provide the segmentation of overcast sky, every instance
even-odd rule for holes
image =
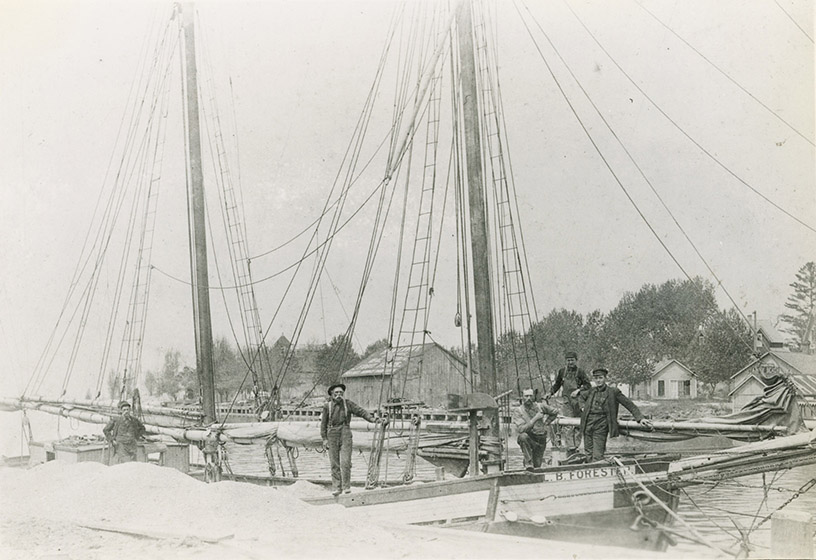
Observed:
[[[563,57],[743,311],[773,321],[781,313],[797,269],[816,257],[816,233],[779,211],[716,164],[678,130],[678,126],[754,189],[815,229],[813,5],[806,0],[694,1],[572,1],[568,3],[615,61],[610,60],[563,2],[531,3],[531,11]],[[23,2],[3,0],[0,22],[0,358],[5,386],[14,389],[32,370],[55,322],[93,212],[147,33],[167,4],[127,2]],[[394,2],[208,2],[199,6],[204,32],[232,89],[250,253],[256,256],[295,235],[316,217],[330,187],[373,78]],[[499,12],[500,78],[515,178],[539,316],[559,307],[585,312],[611,310],[626,291],[683,276],[611,176],[565,102],[511,2],[501,2]],[[613,139],[538,30],[539,47],[640,210],[688,273],[715,281]],[[304,330],[304,340],[322,340],[344,330],[360,278],[356,262],[367,242],[365,217],[337,242],[327,270],[335,284],[325,283],[314,306],[318,316]],[[162,303],[152,306],[144,360],[153,367],[167,348],[180,348],[193,364],[187,287],[155,273],[153,295]],[[154,264],[172,276],[188,278],[184,212],[158,231]],[[357,332],[360,347],[386,335],[388,287],[373,292],[374,302]],[[262,319],[269,321],[285,286],[282,278],[256,286]],[[295,253],[253,260],[255,278],[270,275],[291,262]],[[431,327],[435,337],[446,344],[458,343],[447,308],[447,320]],[[270,336],[290,335],[298,308],[283,311]],[[229,335],[223,311],[214,310],[215,335]],[[434,287],[438,298],[455,293],[455,287],[442,280]],[[105,333],[99,329],[86,335],[91,346]],[[113,278],[103,278],[102,289],[111,289]],[[648,99],[616,67],[622,67]],[[718,291],[723,309],[731,303]]]

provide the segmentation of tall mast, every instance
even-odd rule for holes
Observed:
[[[204,192],[201,150],[194,22],[194,11],[191,3],[185,3],[181,9],[184,38],[184,55],[188,161],[189,199],[191,214],[192,243],[191,254],[193,265],[191,272],[193,283],[194,317],[196,332],[196,350],[197,372],[202,395],[203,422],[208,425],[216,422],[214,378],[212,347],[212,331],[210,311]]]
[[[497,392],[493,322],[484,195],[482,171],[482,153],[479,120],[479,110],[474,50],[471,0],[463,0],[459,6],[457,16],[457,29],[459,52],[459,61],[464,123],[472,257],[473,265],[478,354],[479,390],[494,397]]]

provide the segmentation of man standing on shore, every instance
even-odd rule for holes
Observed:
[[[581,399],[583,403],[583,410],[581,418],[581,428],[588,463],[603,459],[606,447],[607,437],[618,437],[619,429],[617,419],[619,404],[621,404],[632,413],[636,421],[647,427],[652,427],[651,422],[645,418],[636,405],[617,388],[608,386],[607,381],[608,371],[604,368],[599,368],[592,371],[592,388],[581,393]]]
[[[363,418],[369,422],[374,422],[375,418],[372,414],[351,401],[344,398],[346,386],[341,383],[331,385],[328,389],[330,399],[324,405],[321,417],[321,436],[323,440],[324,447],[328,449],[331,467],[331,473],[333,490],[332,495],[337,496],[343,492],[350,493],[352,443],[352,434],[350,426],[351,416],[355,415]]]
[[[559,402],[559,411],[563,416],[577,418],[581,417],[581,409],[579,399],[580,390],[589,390],[591,386],[589,378],[585,371],[577,366],[578,356],[576,352],[570,351],[565,353],[566,366],[558,371],[555,381],[547,398],[553,396],[563,387],[562,396]],[[579,449],[581,442],[581,432],[574,426],[560,426],[561,444],[567,448],[567,454],[571,455]]]
[[[522,394],[522,404],[513,410],[513,422],[517,430],[517,441],[523,453],[524,459],[524,466],[528,471],[542,466],[543,456],[547,441],[547,426],[558,414],[557,410],[545,404],[535,403],[533,389],[525,389]],[[544,419],[545,414],[548,417],[546,423]]]
[[[111,419],[103,429],[103,433],[114,451],[114,455],[117,463],[136,461],[137,453],[137,441],[143,437],[146,432],[144,424],[137,418],[131,415],[131,405],[126,400],[119,403],[120,416]]]

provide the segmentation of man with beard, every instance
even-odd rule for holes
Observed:
[[[374,422],[375,418],[372,414],[353,402],[344,398],[346,386],[341,383],[336,383],[327,388],[330,397],[323,407],[321,419],[321,436],[323,440],[324,447],[328,449],[331,467],[331,474],[333,490],[332,494],[337,497],[343,492],[350,493],[352,444],[352,432],[350,426],[351,416],[355,415],[363,418],[369,422]]]
[[[559,369],[554,383],[548,397],[554,396],[563,386],[562,394],[559,404],[560,413],[564,416],[577,418],[581,417],[581,410],[579,396],[580,390],[589,390],[591,386],[589,378],[585,371],[577,366],[578,354],[573,351],[565,352],[566,367]],[[581,442],[581,432],[574,426],[561,426],[561,445],[567,448],[568,456],[573,454],[579,449]]]
[[[533,389],[525,389],[522,394],[522,404],[513,410],[513,422],[517,432],[517,441],[523,453],[524,459],[524,467],[531,471],[542,466],[543,457],[547,441],[547,425],[559,414],[557,410],[545,404],[535,402]]]

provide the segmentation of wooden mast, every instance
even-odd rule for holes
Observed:
[[[190,216],[192,233],[191,240],[193,244],[191,248],[194,310],[194,319],[196,331],[196,350],[197,372],[202,394],[202,408],[204,425],[209,425],[217,421],[215,402],[214,377],[212,347],[212,331],[210,309],[204,193],[201,147],[194,23],[194,11],[191,3],[185,3],[181,9],[184,38],[184,54],[188,166]]]
[[[471,239],[477,332],[479,385],[479,390],[494,397],[497,392],[493,322],[487,236],[482,168],[482,151],[481,147],[479,109],[473,41],[473,32],[471,0],[463,0],[459,6],[457,17],[460,75],[464,123]]]
[[[471,0],[462,0],[458,8],[457,25],[461,93],[466,156],[471,238],[471,245],[478,351],[479,391],[495,398],[498,392],[496,376],[495,345],[493,322],[492,295],[489,273],[489,260],[482,166],[482,156],[479,101],[476,79],[476,65],[474,53],[473,28]],[[497,442],[501,442],[498,409],[485,407],[482,411],[482,423],[477,422],[476,414],[471,412],[470,445],[470,476],[477,476],[479,468],[479,428],[486,428],[486,434]],[[490,453],[484,464],[490,473],[502,468],[501,454]]]

